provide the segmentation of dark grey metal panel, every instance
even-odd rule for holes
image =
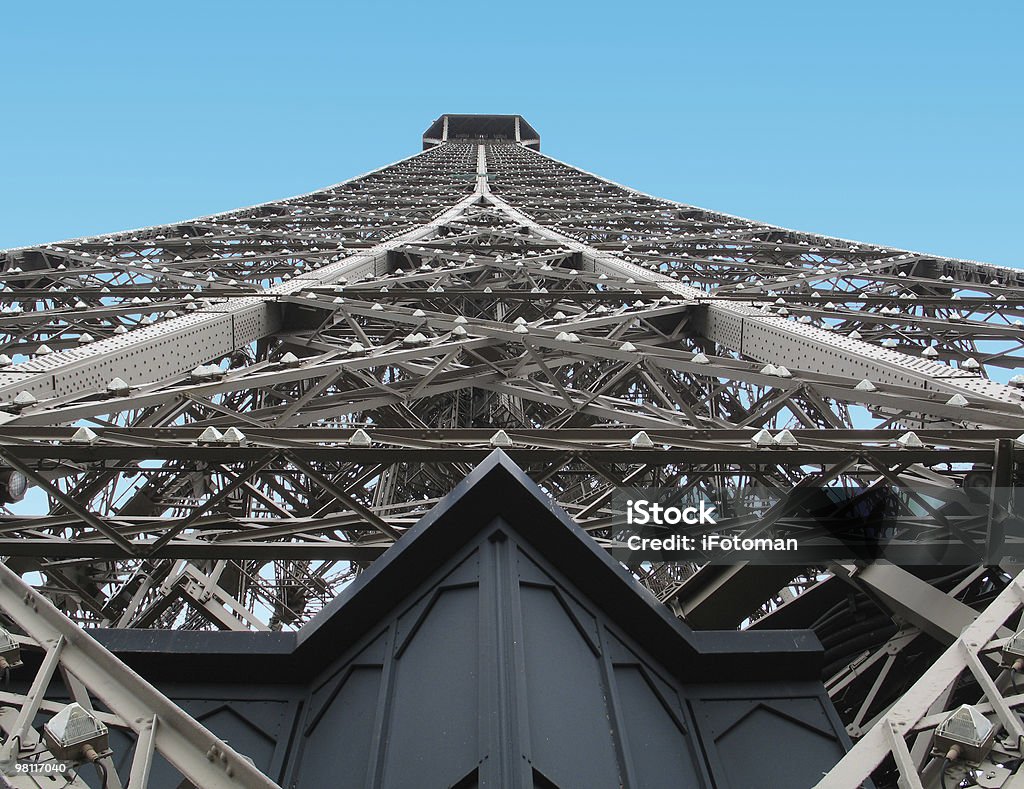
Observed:
[[[621,785],[620,767],[617,761],[607,702],[608,692],[597,645],[586,637],[584,628],[580,627],[559,599],[555,590],[526,586],[521,589],[526,696],[529,720],[532,763],[560,786],[578,785],[587,787],[615,789]]]
[[[762,786],[811,787],[844,755],[849,744],[827,697],[810,687],[806,688],[807,695],[801,696],[798,688],[745,687],[741,682],[732,686],[702,691],[702,698],[692,700],[694,715],[716,787],[739,789]]]
[[[615,683],[624,725],[624,738],[636,786],[650,789],[702,785],[703,779],[687,738],[690,733],[682,721],[682,711],[674,692],[668,699],[656,690],[648,673],[639,665],[622,665],[615,668]]]
[[[168,687],[163,689],[173,700],[214,733],[226,741],[240,753],[250,758],[261,771],[274,779],[281,774],[297,707],[294,700],[273,699],[261,700],[262,694],[258,689],[216,686],[193,687]],[[175,768],[158,754],[155,758],[148,789],[178,789],[183,779]]]
[[[360,666],[356,665],[336,682],[334,691],[326,704],[312,715],[312,719],[303,731],[303,748],[306,753],[319,755],[317,769],[311,769],[299,774],[297,789],[315,789],[325,785],[324,778],[330,778],[337,787],[363,787],[370,772],[371,747],[374,733],[372,723],[375,718],[380,691],[382,667],[373,665]]]
[[[705,785],[679,699],[683,689],[664,680],[665,670],[640,657],[638,646],[627,647],[608,619],[501,520],[497,520],[425,587],[414,591],[373,633],[323,673],[329,678],[312,691],[302,730],[305,741],[297,761],[298,787],[377,785],[388,787],[450,786],[454,785],[591,787],[662,786],[667,779],[693,786]],[[331,746],[353,729],[355,720],[364,729],[355,745]],[[635,770],[626,766],[626,755],[630,745],[644,764]],[[343,749],[358,780],[339,773]],[[361,670],[363,682],[347,699],[343,690]],[[657,732],[667,720],[671,729]]]
[[[384,755],[383,787],[416,787],[428,775],[437,786],[451,786],[474,769],[479,758],[478,727],[479,674],[478,587],[439,590],[409,638],[396,642],[393,657],[387,744]]]

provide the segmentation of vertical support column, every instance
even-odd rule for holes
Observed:
[[[443,126],[442,141],[446,143],[448,139],[449,127],[449,119],[446,114],[443,118]]]
[[[1013,457],[1014,441],[1010,439],[998,439],[995,443],[995,447],[986,537],[986,562],[991,566],[999,565],[1003,558],[1003,549],[1005,541],[1005,522],[1011,505],[1013,477]]]
[[[522,140],[521,135],[521,125],[519,116],[515,116],[515,139],[517,143],[521,143]]]
[[[479,143],[478,148],[476,178],[476,192],[480,194],[489,194],[489,188],[487,182],[487,166],[486,145]]]
[[[501,529],[491,535],[484,549],[488,558],[482,564],[480,577],[481,607],[481,662],[492,670],[481,671],[481,736],[486,756],[481,763],[478,785],[498,789],[531,789],[534,785],[530,768],[528,719],[523,684],[525,677],[522,649],[523,636],[515,546]]]

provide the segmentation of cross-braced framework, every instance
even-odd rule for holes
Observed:
[[[1015,371],[1021,362],[1024,272],[792,231],[644,195],[547,157],[517,119],[509,140],[486,124],[461,138],[443,115],[421,153],[353,180],[303,196],[169,225],[7,251],[0,302],[0,464],[26,477],[35,493],[0,516],[0,554],[70,618],[83,626],[243,630],[295,628],[311,618],[494,448],[501,447],[602,545],[619,547],[612,493],[622,486],[680,487],[738,501],[753,488],[779,493],[835,483],[927,488],[931,498],[899,515],[909,543],[926,531],[934,545],[981,547],[979,556],[998,556],[1005,507],[996,502],[985,517],[958,514],[972,487],[1009,488],[1015,479],[1017,437],[1024,433],[1024,411]],[[1008,582],[1014,567],[980,561],[974,566],[910,571],[889,565],[780,567],[639,563],[629,569],[678,614],[699,627],[814,627],[826,645],[827,685],[854,738],[866,732]],[[742,534],[808,527],[780,510],[753,520],[718,523]],[[918,745],[911,761],[923,767],[929,750]]]

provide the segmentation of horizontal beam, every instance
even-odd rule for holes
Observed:
[[[211,559],[280,561],[315,560],[344,560],[358,562],[371,562],[380,556],[392,543],[361,544],[308,539],[300,541],[278,542],[248,542],[237,540],[215,540],[175,539],[151,554],[145,554],[146,547],[153,544],[156,540],[133,540],[132,544],[150,559]],[[69,559],[115,559],[134,558],[134,554],[107,540],[76,540],[72,542],[56,537],[50,539],[19,537],[0,540],[0,556],[41,557],[52,560]]]
[[[579,446],[610,447],[627,444],[637,433],[636,429],[611,426],[596,428],[526,428],[506,427],[505,432],[523,446],[570,448]],[[375,444],[427,448],[480,444],[486,444],[495,433],[495,428],[418,428],[372,427],[365,430]],[[287,448],[322,442],[336,449],[350,441],[361,427],[296,427],[282,428],[254,426],[245,428],[246,437],[263,445]],[[753,430],[737,428],[665,428],[647,432],[655,444],[710,449],[726,444],[740,446],[749,443]],[[196,442],[204,427],[94,427],[94,431],[102,442],[138,446],[140,441],[158,447],[167,442]],[[797,429],[790,430],[802,445],[838,448],[859,444],[882,449],[894,440],[894,431],[881,429]],[[989,447],[998,439],[1016,439],[1020,434],[1012,429],[951,429],[920,429],[914,433],[925,443],[956,449]],[[0,427],[0,445],[17,449],[17,445],[32,441],[71,443],[77,427],[9,424]],[[215,449],[215,445],[202,445],[201,449]]]

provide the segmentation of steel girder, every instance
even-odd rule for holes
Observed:
[[[26,635],[20,639],[22,649],[40,651],[45,655],[26,694],[3,692],[1,713],[18,711],[16,716],[0,714],[5,740],[0,747],[0,764],[8,766],[30,754],[48,755],[32,726],[37,712],[56,712],[63,706],[44,699],[59,670],[61,681],[71,698],[101,719],[108,728],[119,728],[137,740],[127,787],[146,787],[155,752],[167,759],[192,785],[206,789],[276,789],[277,785],[228,745],[188,715],[78,627],[6,566],[0,566],[0,608]],[[104,771],[104,789],[120,789],[122,783],[109,756],[101,758]],[[9,770],[14,787],[38,787],[32,775]],[[64,785],[86,786],[72,774]],[[105,707],[101,712],[93,705],[94,697]]]
[[[886,760],[891,760],[888,770],[898,776],[899,785],[918,788],[958,785],[970,769],[963,763],[949,764],[939,756],[932,755],[927,748],[913,748],[917,739],[927,744],[931,733],[958,705],[966,701],[994,720],[1002,729],[995,752],[981,762],[980,771],[993,786],[1014,785],[1017,779],[1003,763],[1019,762],[1024,738],[1024,727],[1016,710],[1024,704],[1024,696],[1011,686],[1010,671],[1000,671],[999,652],[1013,631],[1003,627],[1010,623],[1015,629],[1024,623],[1019,613],[1024,601],[1024,576],[1024,572],[1010,580],[995,599],[962,630],[948,647],[901,697],[873,722],[853,748],[818,784],[819,789],[858,787]],[[904,642],[916,634],[902,634]],[[950,784],[942,774],[948,771]]]

